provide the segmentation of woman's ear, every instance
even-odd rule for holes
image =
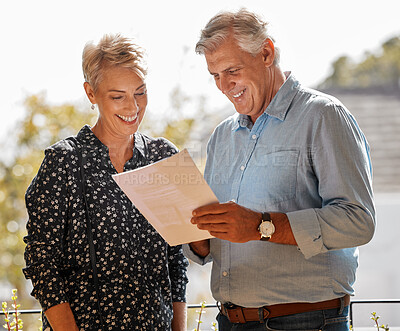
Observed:
[[[275,48],[272,40],[268,38],[264,41],[262,52],[264,62],[266,67],[270,67],[274,62],[275,58]]]
[[[84,85],[83,84],[87,96],[89,100],[92,104],[96,104],[97,103],[96,100],[93,88],[92,87],[88,82],[85,82]]]

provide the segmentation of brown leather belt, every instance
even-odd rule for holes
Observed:
[[[252,321],[259,321],[261,322],[267,318],[283,316],[312,311],[330,309],[339,308],[343,304],[343,307],[350,305],[350,295],[345,295],[344,297],[315,303],[295,303],[279,304],[261,307],[262,308],[246,308],[234,305],[221,305],[221,313],[229,319],[231,323],[244,323]]]

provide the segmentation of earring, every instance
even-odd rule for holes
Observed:
[[[95,110],[95,105],[93,103],[91,106],[92,111],[93,110]]]

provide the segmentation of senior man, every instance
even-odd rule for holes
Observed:
[[[221,203],[204,206],[193,211],[192,223],[212,234],[216,238],[187,244],[184,251],[193,261],[202,264],[212,261],[211,287],[214,298],[222,304],[218,318],[220,330],[349,330],[348,309],[358,263],[358,247],[371,241],[375,227],[375,214],[371,181],[372,172],[368,144],[356,121],[343,104],[333,97],[302,86],[290,72],[283,72],[279,66],[279,53],[266,29],[267,24],[255,14],[243,9],[237,12],[222,12],[211,19],[202,31],[195,50],[200,54],[204,54],[210,74],[214,77],[217,87],[233,104],[237,113],[220,123],[213,133],[208,144],[205,177]],[[307,47],[300,50],[306,56]]]

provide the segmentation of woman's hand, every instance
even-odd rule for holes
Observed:
[[[186,323],[187,319],[187,314],[186,303],[184,302],[173,302],[173,318],[171,327],[172,331],[186,331],[187,329]]]
[[[69,303],[64,303],[57,305],[50,308],[45,311],[45,315],[54,331],[79,331],[77,326],[71,309]]]

